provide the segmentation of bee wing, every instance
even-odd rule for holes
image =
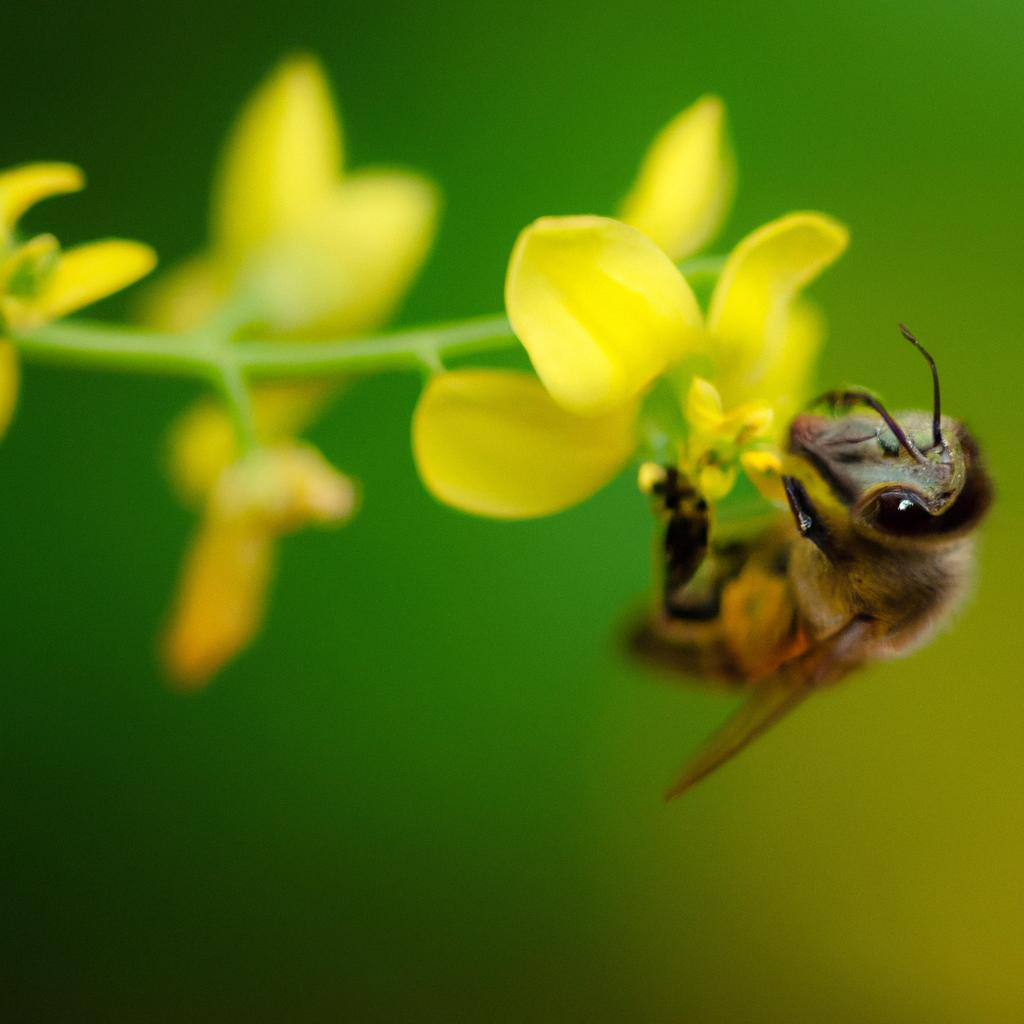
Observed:
[[[746,701],[704,745],[688,763],[676,781],[664,795],[667,801],[680,795],[729,760],[800,704],[812,691],[814,687],[803,681],[785,677],[760,684]]]

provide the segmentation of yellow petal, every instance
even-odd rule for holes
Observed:
[[[734,444],[741,445],[753,439],[765,436],[771,429],[774,419],[774,412],[771,406],[764,402],[749,402],[737,407],[729,413],[726,419],[728,434]]]
[[[744,239],[731,253],[713,294],[708,321],[725,375],[743,378],[756,392],[756,385],[774,366],[784,343],[791,301],[798,291],[811,282],[845,250],[848,240],[848,230],[835,220],[819,213],[794,213],[763,226]]]
[[[263,622],[275,537],[308,524],[335,525],[350,517],[354,506],[354,492],[350,480],[331,466],[317,450],[308,445],[290,444],[262,450],[223,471],[208,499],[204,519],[186,559],[172,615],[163,642],[164,661],[173,680],[193,688],[205,682],[251,641]]]
[[[84,187],[84,175],[78,167],[70,164],[53,162],[26,164],[0,173],[0,231],[9,232],[25,211],[44,198],[77,191]]]
[[[658,134],[645,156],[634,184],[619,210],[620,218],[653,239],[676,263],[701,248],[717,233],[727,212],[734,191],[735,165],[725,132],[725,108],[719,97],[705,96],[678,115]]]
[[[16,352],[10,343],[0,339],[0,438],[4,435],[12,419],[17,399],[20,374]]]
[[[709,464],[700,466],[697,473],[697,487],[703,497],[711,504],[717,503],[727,496],[735,484],[737,473],[735,465],[731,463],[725,465]]]
[[[634,451],[636,406],[630,403],[607,414],[589,418],[575,416],[555,404],[540,383],[531,376],[510,371],[466,369],[437,375],[429,381],[413,417],[413,446],[417,465],[427,488],[440,500],[469,513],[503,519],[528,518],[552,514],[581,502],[607,483],[623,466]]]
[[[521,233],[512,254],[506,282],[506,306],[514,329],[527,350],[539,376],[555,400],[569,411],[587,415],[606,412],[632,399],[673,362],[702,344],[701,315],[692,292],[669,258],[645,236],[621,222],[588,216],[540,219]]]
[[[695,431],[704,434],[716,434],[724,421],[724,414],[722,400],[716,387],[701,376],[695,376],[691,382],[687,397],[686,408],[686,420]]]
[[[227,260],[237,266],[275,234],[309,215],[328,195],[341,172],[342,150],[340,127],[322,69],[312,57],[298,55],[283,62],[257,90],[245,106],[228,140],[215,188],[213,214],[213,235]]]
[[[741,454],[740,461],[744,471],[761,495],[772,502],[785,502],[785,493],[782,481],[782,463],[777,454],[770,451],[749,451]]]
[[[813,371],[824,339],[826,326],[824,316],[817,306],[805,298],[799,297],[791,303],[781,343],[775,351],[772,360],[765,365],[757,382],[748,382],[748,395],[737,395],[736,398],[752,396],[754,390],[771,400],[776,414],[776,428],[781,429],[787,427],[790,420],[810,400],[813,383]]]
[[[260,297],[271,329],[277,334],[300,333],[304,336],[351,334],[374,328],[389,318],[425,259],[435,234],[439,202],[436,186],[418,174],[397,170],[367,170],[348,176],[308,218],[282,234],[254,268],[251,285]]]
[[[194,404],[173,422],[168,438],[170,476],[180,497],[186,504],[195,505],[205,500],[223,471],[239,457],[235,427],[219,402],[203,400]],[[337,386],[314,383],[261,385],[251,389],[250,394],[258,436],[262,443],[272,445],[284,438],[301,432],[313,419],[329,396],[337,391]]]
[[[35,323],[41,323],[58,318],[101,299],[133,283],[151,271],[156,263],[156,255],[150,247],[134,241],[112,239],[85,244],[65,251],[32,302],[32,318]]]
[[[212,521],[201,526],[186,557],[175,603],[163,641],[163,655],[166,668],[173,681],[190,688],[198,688],[250,643],[263,621],[272,559],[272,540],[268,531],[256,524]]]
[[[139,319],[155,329],[178,333],[190,330],[202,324],[216,308],[222,296],[212,262],[204,257],[193,257],[166,271],[144,290],[139,303]]]

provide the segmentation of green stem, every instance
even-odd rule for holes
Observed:
[[[228,309],[221,319],[197,331],[178,334],[156,332],[85,321],[64,321],[12,336],[12,341],[24,359],[53,364],[140,373],[197,377],[218,388],[233,419],[242,451],[254,450],[259,444],[247,385],[252,381],[326,377],[414,369],[432,373],[441,370],[450,358],[506,349],[516,343],[508,318],[500,315],[485,316],[382,335],[325,340],[232,341],[232,336],[245,320],[244,310]],[[681,272],[692,279],[716,276],[722,269],[723,257],[707,257],[680,264]]]
[[[434,373],[446,359],[509,348],[515,339],[507,319],[502,316],[487,316],[430,327],[370,337],[319,341],[241,341],[232,346],[234,354],[249,378],[312,377],[402,369],[421,369]]]
[[[220,372],[215,375],[215,382],[222,394],[228,411],[232,419],[240,452],[244,455],[249,454],[259,448],[259,440],[250,396],[243,373],[239,365],[227,358],[220,365]]]
[[[509,348],[515,341],[506,317],[491,316],[383,335],[316,341],[240,341],[224,345],[203,334],[174,335],[82,321],[62,321],[13,337],[13,342],[25,359],[54,364],[164,375],[183,375],[218,381],[226,360],[247,379],[307,378],[400,369],[422,369],[433,372],[448,358]]]
[[[260,445],[247,384],[256,379],[315,378],[416,368],[432,374],[443,368],[444,359],[509,347],[515,340],[506,318],[497,315],[379,336],[319,341],[228,341],[229,335],[206,328],[201,332],[178,335],[125,329],[105,324],[69,321],[49,325],[11,339],[25,359],[62,365],[153,374],[199,377],[219,390],[234,424],[241,453],[252,452]]]
[[[195,335],[175,335],[123,328],[117,325],[84,321],[69,320],[47,325],[23,334],[14,334],[11,339],[22,357],[28,360],[59,365],[164,375],[183,375],[210,378],[212,366],[217,362],[216,347],[208,338]]]
[[[325,340],[227,341],[221,332],[207,328],[200,332],[170,334],[86,321],[62,321],[16,335],[12,339],[24,359],[54,364],[163,375],[184,375],[219,381],[224,372],[225,353],[230,352],[230,363],[246,380],[304,378],[405,369],[438,370],[449,358],[510,348],[516,341],[506,316],[491,315],[387,334]],[[713,277],[720,272],[725,258],[711,255],[680,264],[680,269],[688,278]]]

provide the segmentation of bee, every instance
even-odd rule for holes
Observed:
[[[933,385],[933,410],[891,414],[875,396],[861,389],[825,393],[790,422],[783,482],[788,509],[750,538],[731,539],[712,530],[712,512],[681,472],[662,466],[649,489],[659,525],[655,606],[632,638],[635,652],[672,672],[714,680],[748,695],[744,704],[691,759],[666,795],[678,796],[743,749],[812,694],[866,663],[906,654],[926,643],[964,599],[973,562],[973,534],[992,502],[992,485],[974,440],[962,423],[942,415],[939,377],[935,361],[903,323],[900,332],[928,361]]]

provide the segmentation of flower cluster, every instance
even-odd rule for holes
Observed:
[[[803,399],[822,331],[821,317],[798,293],[844,251],[848,233],[839,223],[819,213],[793,213],[765,225],[743,239],[725,260],[705,313],[678,264],[713,236],[724,216],[734,174],[719,101],[706,97],[673,121],[655,141],[616,220],[597,216],[547,217],[525,228],[513,249],[506,280],[506,306],[511,323],[529,356],[537,376],[505,370],[456,370],[431,379],[414,418],[414,450],[426,486],[441,500],[475,514],[505,518],[549,515],[583,500],[611,479],[636,454],[645,450],[685,471],[710,502],[720,502],[732,490],[740,463],[769,494],[776,459],[771,450],[779,428]],[[669,389],[669,402],[657,401],[661,381]]]
[[[232,326],[236,337],[258,337],[287,343],[290,338],[342,337],[375,328],[388,319],[424,260],[434,236],[439,195],[431,182],[416,173],[388,168],[343,172],[342,130],[319,64],[308,58],[292,58],[279,67],[246,104],[229,138],[214,187],[211,242],[207,250],[176,269],[152,292],[146,313],[150,324],[170,332]],[[163,648],[165,662],[172,676],[186,685],[202,684],[249,641],[262,621],[275,537],[286,530],[345,522],[354,509],[352,484],[311,449],[293,441],[338,389],[338,381],[257,385],[250,393],[257,450],[246,456],[230,418],[215,399],[202,400],[181,416],[170,434],[170,472],[179,494],[188,505],[202,509],[203,521],[188,557]]]
[[[278,538],[297,529],[344,524],[356,510],[356,486],[299,435],[342,389],[346,373],[416,367],[428,374],[412,423],[412,447],[424,485],[441,501],[472,514],[509,519],[549,515],[584,501],[636,458],[641,490],[652,490],[667,467],[677,467],[717,511],[726,508],[744,474],[764,497],[777,498],[780,433],[806,395],[824,319],[801,293],[847,245],[846,228],[821,213],[789,213],[746,235],[726,257],[694,258],[722,228],[734,192],[735,169],[721,100],[705,96],[673,119],[654,140],[616,216],[545,216],[523,230],[512,250],[505,283],[506,320],[497,317],[370,338],[392,315],[430,251],[438,219],[439,191],[422,174],[396,169],[345,170],[341,125],[319,64],[298,56],[281,64],[247,102],[229,136],[215,179],[209,244],[148,288],[141,328],[127,337],[96,325],[44,326],[143,277],[156,263],[152,250],[139,243],[111,239],[63,250],[53,235],[21,236],[18,221],[34,202],[82,187],[82,173],[68,164],[32,164],[0,174],[0,434],[10,419],[17,388],[16,351],[196,376],[218,392],[193,403],[171,426],[168,441],[169,474],[179,497],[200,516],[160,648],[167,671],[180,685],[199,687],[251,642],[263,620]],[[534,371],[444,367],[451,356],[521,343]]]

